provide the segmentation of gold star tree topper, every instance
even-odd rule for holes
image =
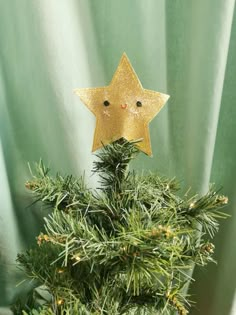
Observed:
[[[148,155],[152,155],[148,124],[157,114],[161,109],[168,99],[168,95],[143,88],[126,54],[124,53],[110,84],[104,87],[76,89],[75,93],[80,96],[82,101],[96,117],[96,126],[92,150],[92,152],[107,144],[115,141],[121,138],[124,138],[129,141],[133,140],[142,139],[138,144],[139,148]]]

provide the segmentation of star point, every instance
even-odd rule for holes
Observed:
[[[148,155],[152,155],[148,124],[157,114],[165,104],[169,97],[168,95],[143,88],[126,54],[123,54],[109,86],[94,88],[75,89],[75,93],[80,96],[81,101],[85,104],[96,117],[96,124],[92,152],[101,147],[119,139],[124,138],[129,141],[143,138],[143,140],[137,144],[141,150]]]

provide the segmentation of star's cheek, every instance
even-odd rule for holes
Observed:
[[[130,108],[129,110],[129,114],[134,118],[138,117],[140,115],[140,111],[134,108]]]
[[[136,119],[140,117],[141,117],[141,116],[143,112],[143,108],[142,110],[143,104],[139,99],[138,101],[134,102],[132,101],[131,107],[130,105],[128,109],[129,115],[130,117],[134,119]]]
[[[111,115],[110,110],[109,112],[106,108],[104,111],[103,109],[103,113],[104,117],[108,117],[107,118],[111,117]]]

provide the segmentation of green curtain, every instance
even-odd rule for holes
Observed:
[[[235,0],[40,0],[0,0],[0,201],[0,314],[11,314],[7,307],[20,294],[24,292],[24,286],[15,286],[24,278],[15,265],[16,254],[34,243],[42,225],[43,210],[36,206],[29,206],[32,201],[31,197],[24,187],[24,183],[29,176],[27,162],[38,161],[41,157],[53,172],[58,171],[80,175],[85,169],[88,183],[95,187],[96,179],[90,176],[93,158],[91,151],[95,119],[73,92],[73,88],[103,86],[109,84],[123,51],[127,53],[144,87],[172,95],[169,102],[150,125],[154,158],[141,155],[134,164],[135,169],[151,169],[171,177],[175,176],[182,181],[183,191],[190,185],[193,192],[204,193],[210,182],[215,182],[230,199],[228,210],[232,217],[221,224],[220,231],[216,239],[216,257],[219,265],[211,265],[202,272],[195,271],[196,282],[190,288],[197,305],[191,309],[190,315],[232,315],[236,313],[232,308],[236,283],[236,250],[235,245],[236,229],[235,208],[236,148],[235,144],[236,122],[236,16],[234,12]]]

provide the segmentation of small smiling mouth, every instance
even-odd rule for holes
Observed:
[[[121,108],[124,109],[128,108],[127,107],[127,104],[121,104]]]

